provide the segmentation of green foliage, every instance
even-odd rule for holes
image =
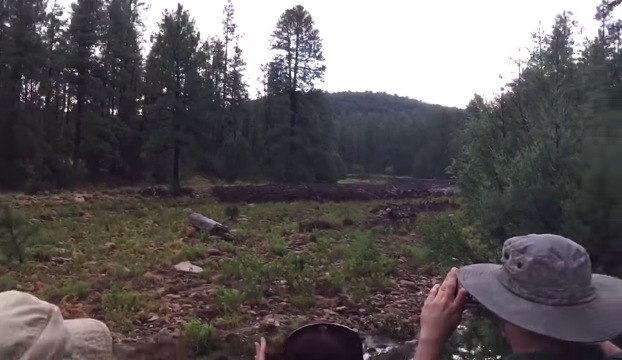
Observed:
[[[488,103],[476,96],[467,109],[471,117],[464,133],[462,151],[451,169],[457,176],[465,207],[481,233],[498,245],[508,237],[530,233],[555,233],[567,236],[583,244],[591,253],[595,267],[612,275],[620,271],[617,261],[622,253],[617,241],[622,235],[622,228],[616,219],[622,211],[622,196],[618,184],[621,177],[616,165],[616,156],[622,149],[620,141],[619,104],[610,102],[611,97],[619,93],[620,82],[606,75],[619,71],[619,63],[609,61],[619,55],[619,48],[608,34],[613,30],[610,26],[616,21],[603,17],[601,33],[579,54],[572,38],[577,26],[570,13],[562,13],[547,36],[541,29],[534,38],[534,47],[518,78],[511,82],[504,93]]]
[[[373,173],[424,178],[445,177],[445,170],[459,150],[455,141],[459,136],[465,120],[465,114],[463,110],[428,104],[412,99],[380,93],[370,93],[343,92],[327,95],[334,114],[339,154],[352,174]]]
[[[426,247],[420,246],[407,246],[404,251],[406,255],[407,255],[411,265],[415,267],[419,267],[423,265],[429,264],[430,260],[430,251]]]
[[[235,289],[228,289],[221,287],[217,287],[214,292],[214,296],[216,304],[219,310],[224,314],[238,313],[245,299],[245,295],[241,292]]]
[[[276,255],[282,256],[286,254],[287,252],[287,243],[285,239],[281,236],[278,236],[270,238],[269,243],[269,247],[271,252]]]
[[[374,288],[381,288],[385,286],[391,274],[393,273],[397,264],[396,260],[389,257],[381,253],[375,243],[375,239],[373,234],[366,232],[360,232],[355,235],[354,242],[350,247],[348,256],[346,260],[345,268],[350,278],[350,279],[367,284]]]
[[[8,291],[10,290],[14,290],[18,284],[17,280],[14,277],[9,274],[3,274],[5,275],[0,275],[0,292]]]
[[[0,256],[10,261],[17,260],[22,264],[26,259],[26,250],[37,240],[37,236],[40,230],[39,226],[32,221],[27,219],[24,215],[14,211],[8,206],[3,206],[0,215]]]
[[[199,319],[194,318],[188,322],[184,325],[184,336],[186,340],[196,348],[197,353],[203,353],[209,350],[213,345],[215,330],[214,326],[209,323],[203,322]]]
[[[77,300],[84,300],[91,292],[89,285],[81,281],[68,281],[59,288],[51,289],[48,298],[52,301],[60,301],[64,298],[68,296],[73,296]]]
[[[590,253],[596,271],[619,276],[622,272],[620,265],[622,228],[618,219],[622,216],[622,191],[619,185],[622,178],[618,157],[622,151],[619,101],[612,101],[622,94],[621,72],[619,22],[603,4],[596,14],[601,26],[597,37],[586,42],[584,49],[579,49],[573,39],[578,27],[571,13],[565,12],[557,16],[555,23],[548,34],[541,28],[533,37],[534,43],[527,60],[521,60],[518,77],[512,80],[500,95],[488,103],[476,95],[467,108],[469,119],[461,141],[462,149],[451,170],[457,177],[464,207],[480,233],[497,247],[509,237],[531,233],[555,233],[566,236],[584,245]],[[480,324],[472,324],[468,331],[460,345],[477,351],[474,358],[494,358],[503,352],[496,329]],[[452,240],[465,238],[446,218],[442,224],[422,224],[422,229],[433,234],[446,233]],[[459,247],[449,249],[439,243],[444,236],[432,236],[435,242],[427,245],[455,257],[467,251],[466,241],[458,240]]]
[[[439,215],[427,215],[418,219],[417,233],[422,237],[424,246],[429,250],[427,257],[431,260],[446,267],[459,266],[473,261],[474,254],[464,230],[465,223],[461,219],[457,218],[458,214],[443,214]]]
[[[140,310],[141,306],[140,299],[140,295],[136,292],[124,290],[114,285],[102,295],[102,303],[104,307],[111,311],[136,311]]]

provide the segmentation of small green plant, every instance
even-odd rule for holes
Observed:
[[[289,253],[283,257],[277,265],[282,277],[286,280],[290,290],[294,290],[298,293],[312,293],[315,286],[313,280],[312,267],[309,266],[309,261],[299,254]]]
[[[62,286],[58,288],[51,290],[51,294],[48,296],[55,301],[59,301],[67,296],[75,296],[78,300],[82,300],[86,298],[90,294],[91,290],[88,284],[80,281],[69,281]]]
[[[234,258],[236,259],[224,259],[219,262],[220,271],[224,279],[229,280],[237,280],[242,278],[243,270],[244,272],[242,261],[241,263],[240,259]]]
[[[276,237],[272,237],[269,241],[269,247],[271,252],[276,255],[281,256],[285,255],[287,252],[287,243],[283,237],[279,236],[274,236]]]
[[[17,259],[20,263],[24,263],[26,250],[34,241],[40,230],[39,226],[29,220],[23,215],[13,210],[8,206],[4,206],[0,215],[0,255],[9,260],[13,260]]]
[[[240,313],[230,313],[218,318],[214,322],[214,326],[220,329],[226,329],[226,330],[239,328],[248,323],[251,318],[248,314]]]
[[[102,296],[102,302],[105,308],[109,310],[136,311],[140,309],[140,298],[138,293],[132,291],[128,291],[120,288],[115,285],[105,292]]]
[[[10,275],[9,274],[5,274],[1,276],[0,277],[0,292],[8,291],[11,290],[15,289],[18,283],[16,279]]]
[[[207,249],[205,245],[201,244],[196,244],[198,245],[191,245],[185,246],[181,249],[186,259],[190,261],[193,261],[205,259],[207,255]]]
[[[423,239],[423,244],[429,251],[428,255],[430,259],[443,267],[449,268],[453,266],[459,266],[473,260],[475,254],[469,242],[466,229],[467,223],[459,213],[453,214],[449,214],[427,215],[420,218],[416,229]]]
[[[355,235],[355,241],[350,250],[346,263],[347,269],[352,273],[353,277],[370,277],[374,276],[378,277],[390,275],[395,269],[396,265],[396,261],[387,257],[379,251],[375,243],[374,237],[369,233],[359,233]]]
[[[411,266],[416,267],[420,267],[424,265],[429,262],[429,258],[430,256],[429,252],[425,247],[409,245],[405,247],[404,252]]]
[[[209,323],[206,323],[196,318],[194,318],[185,324],[184,329],[184,335],[186,339],[191,345],[195,346],[198,353],[202,353],[208,351],[212,347],[215,330],[214,326]]]
[[[301,311],[306,311],[313,308],[316,304],[316,300],[314,296],[305,294],[296,294],[298,295],[294,295],[290,298],[290,302],[292,306]]]
[[[220,287],[215,290],[214,295],[215,301],[218,308],[222,313],[227,314],[238,313],[242,304],[244,303],[245,299],[245,295],[239,291],[235,289],[228,289]]]
[[[224,209],[224,215],[231,221],[236,221],[238,218],[240,214],[239,210],[237,206],[229,206]]]
[[[225,241],[221,241],[216,244],[216,248],[220,250],[221,251],[233,254],[236,254],[237,250],[236,246],[233,243]]]

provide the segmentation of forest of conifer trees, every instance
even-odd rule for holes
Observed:
[[[302,6],[286,9],[276,23],[273,36],[265,41],[273,60],[263,66],[263,88],[256,100],[251,100],[245,78],[244,54],[240,46],[233,4],[229,0],[223,9],[222,34],[207,37],[199,35],[193,16],[180,5],[162,15],[153,34],[145,34],[144,4],[136,0],[76,0],[68,10],[46,0],[2,0],[0,4],[0,107],[4,110],[0,122],[0,188],[35,190],[70,187],[85,182],[133,183],[150,182],[171,184],[178,191],[183,178],[198,174],[230,181],[247,180],[334,182],[350,172],[367,172],[426,177],[442,176],[456,150],[450,146],[450,140],[464,119],[463,111],[424,104],[414,100],[381,94],[362,93],[328,94],[318,89],[326,69],[322,48],[322,38],[309,12]],[[147,54],[141,52],[142,38],[148,38]],[[418,139],[403,146],[404,139]]]
[[[620,265],[622,225],[619,220],[622,215],[622,171],[619,158],[622,151],[622,21],[612,15],[617,3],[604,2],[595,9],[595,19],[600,24],[596,37],[583,39],[579,37],[580,25],[575,21],[571,12],[564,12],[557,16],[551,30],[541,29],[533,35],[533,44],[528,58],[517,62],[519,76],[510,82],[501,94],[489,102],[476,95],[467,108],[468,120],[460,139],[461,149],[450,170],[457,177],[464,206],[483,236],[498,243],[511,236],[529,233],[549,233],[562,234],[582,243],[590,251],[594,265],[599,271],[618,275],[622,273]]]

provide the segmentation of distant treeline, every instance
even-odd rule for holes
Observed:
[[[462,125],[462,111],[423,104],[417,101],[380,94],[326,94],[316,89],[325,71],[322,40],[309,12],[300,6],[285,10],[267,44],[274,59],[263,66],[264,86],[257,100],[251,102],[244,79],[245,65],[231,1],[225,5],[221,35],[200,37],[192,16],[181,6],[164,14],[151,38],[150,50],[146,58],[140,51],[144,30],[142,2],[134,0],[77,0],[69,10],[43,0],[4,0],[0,5],[0,188],[29,189],[68,187],[83,181],[168,182],[177,191],[183,178],[198,174],[230,180],[245,179],[266,179],[276,181],[333,182],[351,172],[372,172],[423,177],[442,176],[456,148],[451,143],[452,134]]]

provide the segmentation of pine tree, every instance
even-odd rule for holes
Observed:
[[[194,127],[200,117],[198,103],[200,99],[200,89],[201,81],[199,74],[200,57],[198,51],[200,40],[199,35],[195,29],[195,22],[179,3],[176,11],[167,11],[162,21],[159,25],[159,30],[153,35],[153,45],[146,64],[146,116],[150,129],[150,142],[151,152],[156,158],[160,158],[162,154],[172,152],[171,165],[171,189],[175,194],[181,191],[180,178],[182,150],[193,142]]]
[[[73,165],[76,169],[81,162],[82,141],[84,136],[83,131],[83,125],[89,121],[93,122],[98,113],[98,108],[103,98],[102,89],[102,83],[103,77],[99,55],[102,51],[103,33],[106,19],[103,0],[79,0],[72,5],[72,12],[71,21],[68,32],[69,36],[69,49],[68,64],[69,72],[68,80],[71,85],[72,94],[75,99],[75,109],[71,108],[72,118],[75,122],[73,146]]]
[[[107,112],[118,124],[115,138],[119,140],[119,157],[117,162],[112,164],[112,171],[135,180],[139,178],[142,166],[140,159],[142,141],[141,136],[141,124],[139,114],[141,92],[142,88],[142,57],[140,51],[139,38],[142,26],[140,16],[140,12],[144,5],[136,0],[112,0],[108,7],[108,15],[109,23],[106,37],[107,69]]]
[[[0,3],[0,105],[4,116],[0,117],[0,175],[0,184],[9,187],[19,186],[28,178],[35,175],[33,171],[40,163],[40,137],[42,125],[39,116],[40,99],[39,86],[44,78],[46,51],[41,34],[38,30],[45,27],[47,2],[43,0],[5,0]]]
[[[271,120],[266,135],[266,142],[270,143],[268,150],[272,163],[274,177],[281,180],[294,181],[313,181],[319,177],[326,178],[325,174],[334,172],[334,166],[341,161],[334,151],[332,118],[326,111],[327,104],[322,98],[321,92],[314,91],[316,83],[322,81],[325,69],[321,38],[310,13],[303,6],[299,5],[285,11],[279,19],[272,35],[270,47],[275,54],[271,63],[265,66],[267,93],[266,111]],[[283,113],[283,100],[287,101],[288,114]],[[325,133],[317,133],[321,129],[325,129]]]
[[[290,125],[293,134],[300,114],[299,104],[299,94],[313,90],[317,81],[322,81],[325,70],[322,40],[311,15],[303,6],[298,5],[290,9],[286,10],[281,16],[272,35],[271,49],[276,53],[273,60],[275,64],[270,66],[270,69],[280,69],[284,71],[280,75],[285,85],[290,104]]]

